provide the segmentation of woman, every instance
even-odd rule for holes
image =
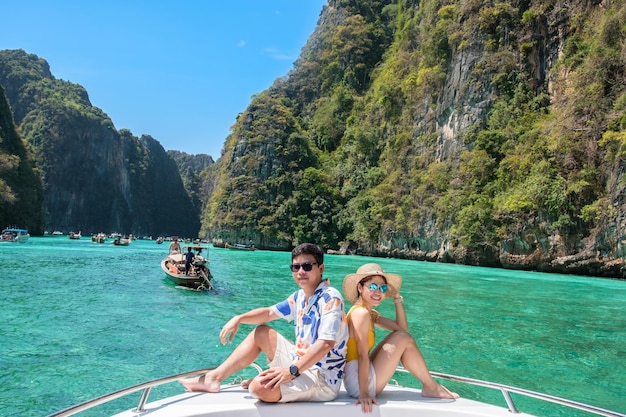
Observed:
[[[374,404],[378,404],[376,397],[384,388],[393,375],[399,362],[422,383],[422,396],[455,399],[460,397],[436,382],[430,374],[424,359],[413,337],[407,333],[408,325],[402,297],[399,292],[403,279],[398,275],[384,272],[378,264],[371,263],[360,266],[356,273],[347,275],[343,282],[344,298],[353,304],[347,315],[349,330],[347,361],[344,378],[344,384],[349,395],[357,399],[355,405],[361,404],[363,413],[371,412]],[[385,298],[393,298],[396,314],[395,320],[381,316],[375,309]],[[374,326],[391,331],[373,350],[375,339]]]

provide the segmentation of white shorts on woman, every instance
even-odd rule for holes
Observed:
[[[353,360],[346,363],[343,382],[346,390],[349,395],[354,398],[358,398],[360,394],[358,379],[358,360]],[[372,362],[370,362],[370,369],[368,385],[368,389],[370,397],[376,397],[376,376],[374,367]]]

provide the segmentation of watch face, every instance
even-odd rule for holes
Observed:
[[[291,374],[297,377],[298,376],[300,375],[298,371],[298,369],[296,365],[291,365],[289,369]]]

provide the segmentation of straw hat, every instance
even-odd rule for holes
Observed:
[[[395,297],[400,289],[402,284],[402,279],[400,275],[388,273],[384,272],[378,264],[373,263],[369,263],[363,265],[357,269],[356,273],[346,275],[343,281],[343,290],[344,296],[350,303],[354,304],[358,298],[357,284],[364,278],[370,276],[383,276],[386,280],[389,287],[388,291],[384,293],[385,297],[390,298]]]

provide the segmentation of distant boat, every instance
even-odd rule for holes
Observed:
[[[225,248],[229,249],[238,250],[250,251],[254,251],[257,249],[252,245],[237,244],[231,245],[227,243],[225,244]]]
[[[190,288],[202,290],[214,289],[211,281],[213,278],[208,266],[208,259],[201,255],[202,250],[208,250],[208,247],[202,246],[191,245],[182,247],[182,253],[174,253],[167,256],[161,261],[161,267],[169,280],[178,285]],[[196,253],[189,271],[185,275],[185,254],[189,248]]]
[[[78,233],[72,232],[69,233],[69,237],[70,239],[74,239],[76,240],[81,239],[82,235],[80,231]]]
[[[63,234],[63,232],[56,230],[58,231],[55,231],[51,234],[54,236],[62,236]]]
[[[6,228],[2,231],[2,235],[0,237],[0,243],[25,243],[29,239],[30,235],[26,229],[14,228]]]
[[[99,234],[92,235],[91,238],[92,241],[98,243],[102,243],[106,242],[107,238],[107,235],[104,233],[97,233]]]
[[[119,246],[127,246],[131,243],[132,239],[133,238],[128,237],[128,238],[120,236],[116,236],[113,241],[113,244]]]

